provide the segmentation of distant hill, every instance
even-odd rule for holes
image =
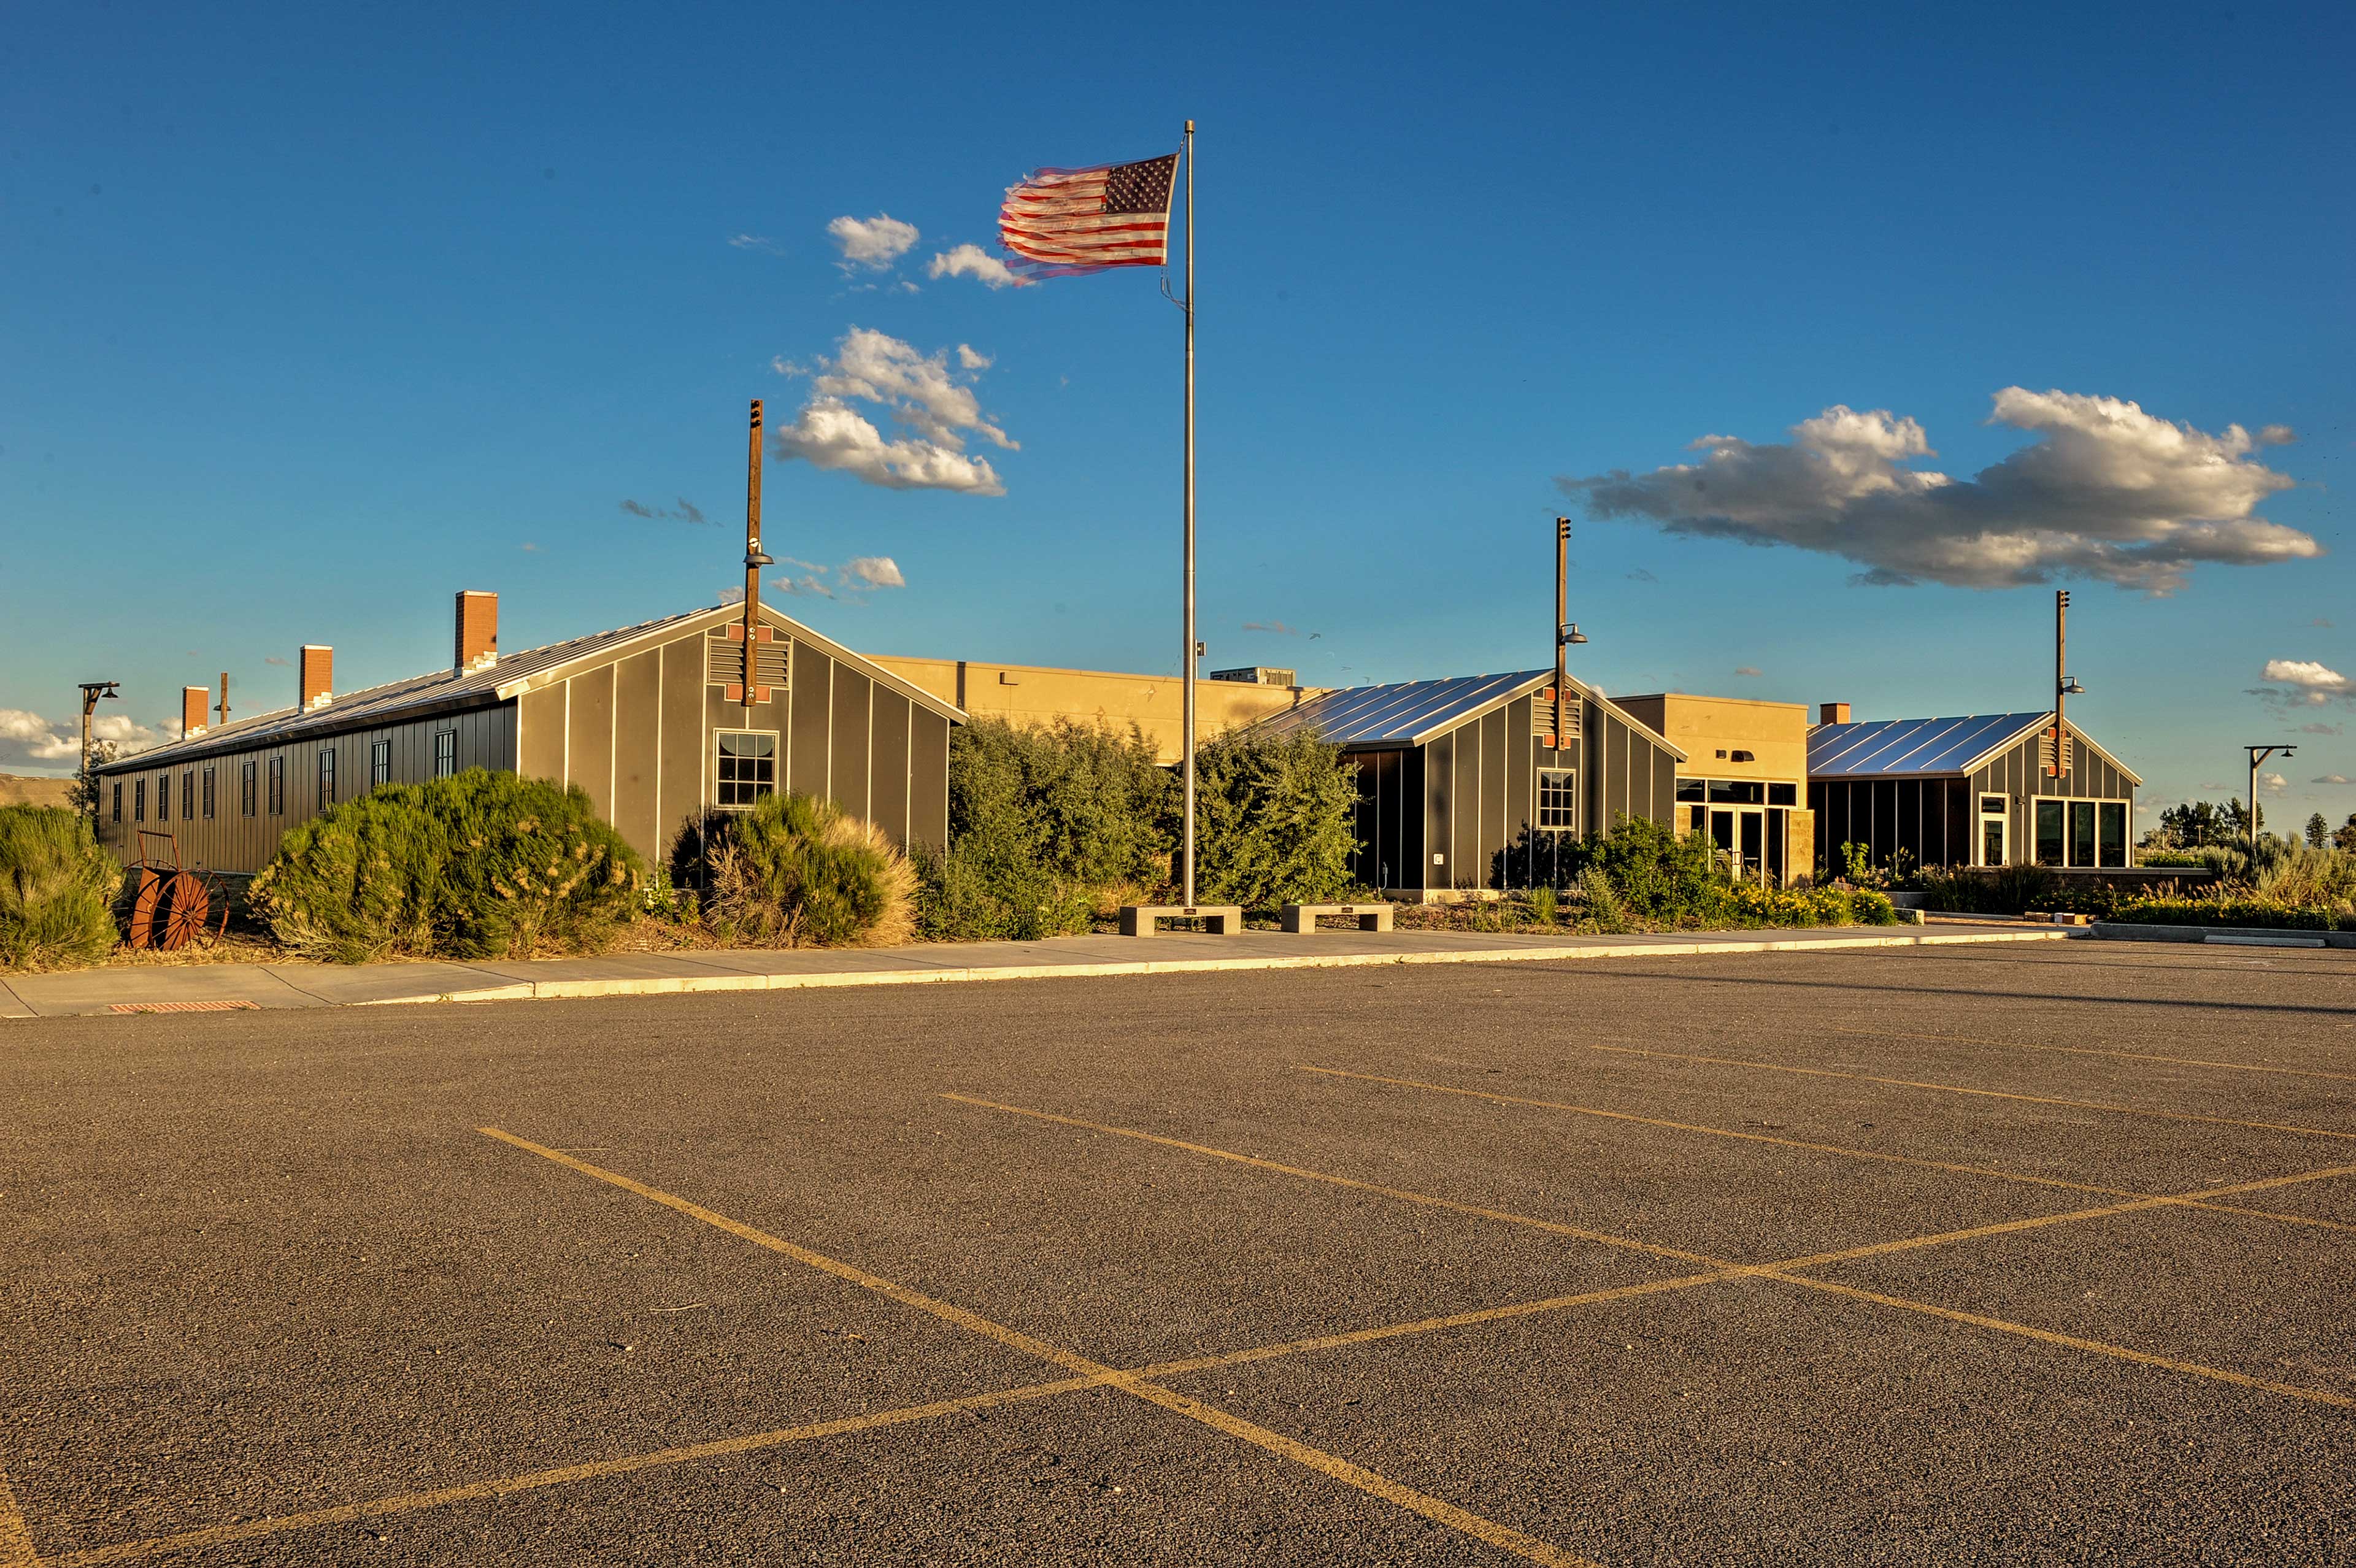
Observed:
[[[62,777],[37,777],[0,773],[0,805],[28,803],[37,805],[66,806],[72,780]]]

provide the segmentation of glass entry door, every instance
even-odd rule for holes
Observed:
[[[1736,880],[1762,881],[1765,869],[1765,812],[1758,808],[1712,807],[1709,813],[1709,828],[1715,847],[1728,856]]]

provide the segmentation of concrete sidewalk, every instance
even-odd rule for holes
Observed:
[[[1230,936],[1173,934],[1146,939],[1096,934],[1029,943],[920,944],[887,949],[729,950],[510,962],[425,962],[350,965],[285,963],[106,968],[0,978],[0,1018],[474,1001],[1193,972],[1660,956],[1835,948],[1916,947],[1967,943],[2060,940],[2064,931],[2031,928],[1940,930],[1851,928],[1625,936],[1541,936],[1429,932],[1381,933],[1333,931],[1301,937],[1254,931]]]

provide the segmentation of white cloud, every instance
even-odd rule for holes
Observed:
[[[2347,785],[2351,782],[2348,776],[2335,773],[2319,776],[2311,781],[2314,784],[2342,786]]]
[[[894,560],[888,557],[857,557],[844,563],[841,571],[845,579],[872,589],[904,588],[906,584],[905,577]]]
[[[835,357],[818,358],[811,396],[792,423],[773,430],[773,449],[780,459],[803,459],[819,467],[851,473],[868,483],[889,488],[936,488],[978,495],[1003,495],[1004,487],[989,462],[965,453],[969,433],[1007,451],[1020,447],[984,415],[971,384],[979,369],[951,370],[947,349],[927,356],[889,335],[853,326],[841,341]],[[905,432],[886,436],[853,402],[864,402],[887,409]]]
[[[1761,677],[1764,673],[1760,667],[1748,665],[1735,667],[1732,673],[1736,677]]]
[[[872,271],[885,271],[920,240],[916,226],[881,213],[866,220],[846,216],[834,219],[826,227],[841,253],[841,266],[846,272],[857,267]]]
[[[766,237],[740,232],[730,239],[727,243],[734,248],[749,250],[769,254],[782,254],[782,249]]]
[[[855,557],[835,567],[786,557],[782,563],[798,570],[772,580],[772,586],[789,595],[847,599],[850,603],[862,603],[866,594],[876,590],[905,588],[907,581],[894,560],[887,556]]]
[[[2263,678],[2271,683],[2300,687],[2326,692],[2347,690],[2351,684],[2347,677],[2318,662],[2283,659],[2269,659],[2265,667]]]
[[[961,343],[957,346],[956,352],[960,368],[969,371],[978,371],[988,368],[994,363],[991,357],[982,355],[969,345]]]
[[[926,274],[931,278],[970,276],[993,290],[1012,286],[1022,286],[1023,281],[1011,272],[1002,261],[972,243],[960,243],[948,251],[936,254],[927,264]]]
[[[1860,412],[1838,404],[1793,428],[1790,443],[1754,444],[1735,436],[1706,435],[1692,444],[1703,459],[1633,475],[1625,470],[1557,483],[1597,517],[1651,522],[1671,532],[1841,555],[1867,568],[1855,580],[1879,584],[1930,581],[1974,588],[2008,587],[2079,575],[2164,594],[2181,587],[2196,563],[2258,564],[2320,556],[2323,548],[2309,535],[2255,516],[2256,506],[2295,482],[2251,456],[2260,444],[2291,438],[2286,428],[2268,427],[2256,438],[2236,424],[2215,435],[2153,416],[2122,400],[2009,387],[1994,395],[1992,421],[2039,433],[2040,439],[1968,480],[1906,464],[1935,454],[1921,424],[1881,409]]]
[[[2281,773],[2269,773],[2260,775],[2260,784],[2265,790],[2273,793],[2280,793],[2286,789],[2288,781]]]
[[[45,763],[80,765],[80,745],[78,721],[49,720],[28,710],[0,708],[0,764]],[[119,755],[130,755],[178,737],[179,726],[176,720],[161,727],[142,726],[120,712],[102,712],[91,719],[92,741],[112,742]]]

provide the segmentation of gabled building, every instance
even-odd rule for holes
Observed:
[[[1355,876],[1393,896],[1421,899],[1436,893],[1525,886],[1549,874],[1549,855],[1561,839],[1604,833],[1622,816],[1672,823],[1676,769],[1686,753],[1600,693],[1574,680],[1567,682],[1558,706],[1551,670],[1333,689],[1260,721],[1261,731],[1280,734],[1306,729],[1344,750],[1359,770]]]
[[[2055,713],[2050,711],[1853,723],[1847,703],[1826,703],[1808,737],[1808,793],[1826,860],[1837,868],[1843,843],[1865,844],[1874,865],[1886,865],[1901,853],[1922,866],[2040,865],[2058,868],[2116,868],[2129,865],[2138,776],[2072,723],[2064,726],[2057,742]]]
[[[184,863],[234,874],[261,869],[288,827],[384,784],[422,782],[477,766],[582,786],[598,812],[641,854],[660,864],[681,828],[709,810],[743,808],[779,787],[829,797],[901,841],[946,846],[948,733],[965,716],[951,704],[762,604],[754,628],[753,702],[746,704],[744,606],[716,605],[517,653],[498,652],[495,594],[459,593],[450,667],[350,693],[334,692],[332,648],[315,645],[301,649],[296,705],[208,726],[206,688],[185,689],[182,739],[98,768],[100,839],[126,863],[141,855],[141,830],[173,833]]]

